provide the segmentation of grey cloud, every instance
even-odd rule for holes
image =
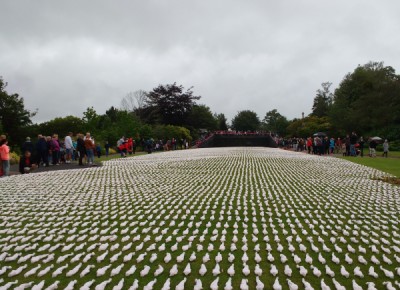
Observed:
[[[382,61],[396,68],[400,65],[397,50],[400,40],[397,32],[400,22],[396,14],[400,7],[400,1],[319,1],[315,0],[297,1],[209,1],[105,1],[14,1],[8,0],[3,2],[0,12],[0,73],[9,84],[8,90],[25,97],[28,108],[40,108],[35,121],[43,121],[51,118],[70,114],[79,115],[90,105],[102,114],[111,105],[119,105],[121,98],[128,92],[140,89],[149,90],[161,83],[178,82],[187,87],[194,85],[195,93],[203,96],[201,102],[210,106],[213,111],[225,113],[231,119],[240,109],[252,109],[262,118],[268,110],[275,108],[290,118],[301,116],[301,112],[309,113],[315,92],[323,81],[332,81],[335,88],[346,73],[371,60]]]

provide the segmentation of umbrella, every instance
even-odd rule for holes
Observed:
[[[313,136],[314,137],[325,137],[328,135],[326,133],[322,132],[316,132],[318,133],[314,133]]]
[[[373,138],[372,136],[371,141],[374,141],[378,143],[381,142],[383,142],[383,139],[377,136],[374,137]]]

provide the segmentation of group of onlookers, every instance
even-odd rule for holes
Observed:
[[[0,159],[1,163],[0,170],[0,177],[5,177],[9,176],[10,172],[10,149],[8,145],[8,141],[6,135],[0,135]],[[29,138],[27,138],[27,142],[24,143],[24,150],[25,148],[24,154],[20,157],[19,166],[19,171],[23,174],[29,172],[37,167],[36,163],[33,161],[31,152],[33,151],[33,144],[31,143]]]
[[[189,142],[185,139],[167,138],[163,140],[154,140],[153,138],[145,139],[141,139],[137,142],[132,138],[127,138],[123,136],[117,141],[117,147],[122,157],[126,157],[129,153],[129,155],[136,153],[137,146],[142,146],[143,150],[149,153],[149,154],[155,151],[167,151],[181,149],[189,149]],[[106,155],[107,153],[107,149],[108,143],[106,143]]]
[[[126,157],[128,153],[129,154],[131,155],[136,153],[136,144],[135,140],[131,137],[129,138],[125,138],[123,135],[117,142],[117,147],[121,155],[121,157]],[[108,151],[110,147],[109,143],[107,142],[105,147],[106,151],[106,155],[108,155]]]
[[[74,139],[73,132],[69,132],[62,141],[57,134],[45,137],[39,133],[36,144],[32,143],[30,138],[28,137],[20,150],[23,152],[29,151],[35,158],[35,163],[39,166],[45,166],[65,164],[70,164],[72,161],[79,160],[79,165],[83,165],[83,159],[85,158],[88,165],[93,165],[96,148],[100,151],[100,147],[96,145],[94,140],[89,133],[85,135],[78,133]]]
[[[343,154],[343,156],[364,156],[364,150],[366,143],[363,137],[359,138],[354,131],[343,139],[339,138],[336,139],[332,137],[330,138],[323,135],[305,138],[301,138],[279,139],[279,146],[286,148],[290,148],[296,151],[306,151],[310,154],[322,155],[337,154]],[[370,138],[368,141],[369,153],[369,157],[376,157],[376,148],[379,143],[379,139]],[[383,156],[388,157],[389,145],[387,138],[383,143]]]
[[[68,164],[76,160],[80,166],[84,165],[83,160],[90,166],[94,165],[94,157],[95,153],[99,158],[101,154],[101,147],[96,143],[89,133],[84,134],[77,134],[75,139],[71,131],[62,141],[56,133],[52,136],[44,136],[39,133],[36,143],[32,142],[30,137],[27,137],[21,148],[22,155],[19,162],[19,171],[23,174],[29,173],[36,168],[41,166],[60,165],[61,163]],[[10,149],[8,145],[8,141],[5,135],[0,135],[0,157],[1,161],[0,172],[0,176],[8,176],[10,171]]]
[[[219,131],[215,131],[214,134],[219,135],[252,135],[261,136],[270,135],[272,134],[268,131],[246,131],[228,130],[221,130]]]

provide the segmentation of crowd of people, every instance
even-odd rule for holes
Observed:
[[[49,136],[38,135],[37,140],[34,144],[29,136],[21,147],[22,156],[20,157],[19,170],[21,174],[26,174],[39,167],[57,166],[61,164],[68,164],[77,161],[80,166],[87,165],[91,166],[95,165],[94,160],[95,156],[101,157],[102,148],[99,143],[96,143],[93,137],[90,133],[73,135],[72,131],[63,138],[61,138],[56,134]],[[116,147],[122,157],[129,155],[135,154],[138,146],[141,146],[143,150],[149,153],[156,151],[166,151],[189,148],[189,142],[185,139],[167,138],[163,140],[145,139],[140,139],[137,143],[132,137],[126,138],[123,136],[117,141],[116,146],[112,146],[107,140],[104,145],[105,156],[108,156],[111,148]],[[2,135],[0,138],[0,151],[1,157],[0,176],[8,176],[10,171],[10,150],[6,136]]]
[[[88,133],[84,134],[78,134],[74,137],[71,131],[66,137],[62,139],[56,134],[49,136],[44,136],[39,134],[35,143],[33,143],[30,137],[27,137],[21,148],[22,155],[19,162],[19,169],[20,173],[25,174],[29,173],[33,170],[41,166],[57,166],[61,164],[69,164],[76,160],[81,167],[84,163],[90,166],[94,166],[94,155],[101,156],[101,148],[99,144],[96,144],[94,138]],[[0,155],[1,157],[0,176],[8,176],[10,171],[10,150],[6,136],[2,135],[0,138]]]
[[[342,139],[340,138],[329,137],[322,134],[306,138],[296,138],[296,137],[287,139],[281,138],[278,139],[278,146],[288,149],[292,149],[295,151],[305,151],[310,154],[323,155],[341,154],[344,156],[364,156],[364,150],[366,145],[368,145],[368,156],[372,157],[376,157],[376,149],[381,140],[368,137],[367,143],[362,136],[358,138],[357,133],[353,132]],[[385,139],[382,145],[383,149],[383,156],[388,158],[389,146],[389,141]]]
[[[61,139],[56,133],[52,136],[44,136],[39,134],[35,144],[31,141],[30,137],[27,137],[25,142],[21,148],[21,152],[30,152],[33,157],[34,163],[38,166],[48,166],[53,165],[57,166],[61,164],[69,164],[74,161],[77,161],[80,166],[84,165],[83,161],[90,166],[94,165],[94,159],[95,153],[99,158],[101,154],[101,148],[99,144],[96,144],[94,139],[89,132],[85,134],[78,133],[75,137],[71,131],[65,138]]]
[[[155,140],[152,138],[149,139],[143,139],[139,140],[140,145],[143,149],[143,150],[150,154],[150,153],[160,151],[167,151],[181,149],[189,149],[189,142],[185,139],[168,138],[164,139]],[[117,147],[122,157],[126,157],[129,153],[129,155],[135,154],[138,145],[133,138],[127,138],[123,136],[117,141]]]
[[[19,171],[23,174],[29,173],[38,167],[43,166],[66,164],[77,161],[80,166],[86,165],[93,166],[95,156],[101,158],[101,146],[96,142],[89,132],[84,135],[78,133],[75,137],[71,131],[65,138],[60,139],[58,135],[48,136],[38,135],[36,143],[32,142],[29,136],[21,147],[22,154],[19,164]],[[280,147],[297,151],[305,151],[311,154],[321,155],[342,154],[345,156],[364,156],[364,148],[367,143],[370,157],[376,157],[376,149],[380,140],[369,138],[367,142],[362,137],[358,137],[354,131],[342,139],[330,137],[322,134],[306,138],[280,138],[271,135]],[[163,140],[145,139],[140,139],[138,143],[131,137],[127,138],[123,136],[117,142],[116,147],[123,158],[129,155],[135,154],[139,145],[149,153],[156,151],[166,151],[189,148],[189,142],[185,139],[167,138]],[[0,135],[0,155],[1,161],[0,172],[0,176],[8,176],[10,171],[10,149],[8,145],[8,141],[5,135]],[[203,136],[197,142],[203,142],[215,134],[220,135],[265,135],[271,133],[260,131],[253,132],[231,131],[217,131]],[[389,147],[388,139],[383,141],[383,156],[388,157]],[[104,145],[105,155],[108,156],[112,146],[106,141]]]
[[[270,135],[272,134],[268,131],[246,131],[228,130],[223,130],[221,131],[215,131],[214,134],[219,135],[241,135],[260,136]]]

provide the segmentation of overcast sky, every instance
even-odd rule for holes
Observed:
[[[200,102],[210,106],[213,112],[224,113],[230,119],[241,109],[255,110],[262,119],[266,112],[274,108],[289,118],[300,117],[302,112],[310,113],[315,92],[323,81],[332,81],[334,89],[347,73],[354,70],[358,64],[364,64],[370,61],[382,61],[398,70],[400,66],[400,1],[352,0],[304,0],[256,1],[214,0],[104,1],[74,1],[6,0],[1,2],[0,17],[0,74],[8,83],[7,92],[23,95],[29,109],[40,109],[35,122],[46,121],[58,116],[75,115],[80,117],[88,106],[93,106],[99,114],[112,106],[120,106],[121,99],[129,92],[141,89],[148,91],[160,84],[177,83],[187,87],[194,86],[194,94],[203,96]]]

